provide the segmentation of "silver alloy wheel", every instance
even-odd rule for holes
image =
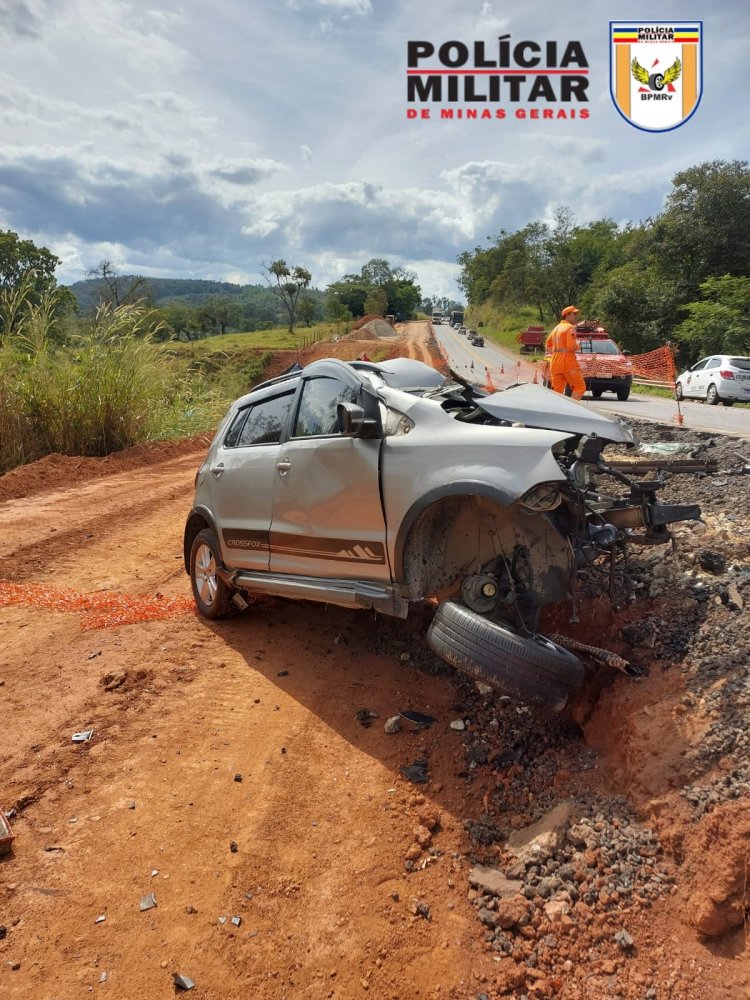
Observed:
[[[203,603],[208,607],[212,606],[215,600],[218,586],[217,563],[211,548],[206,544],[202,542],[195,555],[194,570],[196,589]]]

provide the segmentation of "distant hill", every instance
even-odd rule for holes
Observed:
[[[157,305],[178,301],[185,305],[194,306],[204,304],[210,297],[223,296],[241,297],[245,293],[252,290],[268,294],[267,286],[256,285],[241,285],[228,282],[192,279],[148,278],[144,293]],[[94,309],[99,302],[102,285],[101,279],[93,278],[73,283],[67,287],[75,294],[81,312],[85,313]],[[117,278],[120,285],[125,290],[136,279],[136,275],[122,275]]]
[[[243,285],[218,281],[191,279],[149,278],[138,289],[137,297],[147,299],[153,305],[164,311],[173,330],[188,329],[210,329],[217,323],[223,333],[226,329],[251,331],[269,328],[287,323],[286,314],[278,299],[267,285]],[[79,313],[83,316],[92,314],[103,298],[108,298],[106,285],[98,277],[67,285],[77,299]],[[316,289],[308,289],[304,297],[314,303],[314,310],[310,318],[319,321],[325,317],[325,293]],[[135,275],[121,275],[116,278],[121,301],[136,278]],[[213,322],[208,316],[217,316],[217,308],[224,318]],[[175,319],[175,313],[182,314],[179,321]]]

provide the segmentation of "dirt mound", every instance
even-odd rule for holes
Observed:
[[[353,330],[359,330],[371,322],[377,320],[385,321],[383,316],[379,314],[366,314],[355,321],[353,325]]]
[[[746,911],[750,905],[750,889],[748,885],[748,853],[750,849],[750,803],[738,802],[720,806],[703,818],[687,845],[684,881],[691,889],[683,912],[688,923],[705,937],[718,937],[743,925]]]
[[[381,339],[391,339],[398,336],[397,332],[388,322],[379,317],[371,320],[358,329],[362,335]]]
[[[53,489],[58,489],[143,466],[157,464],[189,453],[203,446],[208,447],[212,437],[212,433],[204,433],[181,439],[146,442],[104,457],[67,456],[54,453],[26,465],[17,467],[0,477],[0,502],[23,497]]]

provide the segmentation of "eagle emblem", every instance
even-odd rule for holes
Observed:
[[[633,77],[644,86],[648,86],[650,90],[659,91],[663,90],[665,86],[671,84],[679,78],[681,71],[681,64],[679,56],[667,69],[664,73],[655,73],[649,74],[647,70],[634,58],[631,64],[631,69]]]

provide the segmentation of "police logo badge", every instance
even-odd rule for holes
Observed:
[[[646,131],[660,132],[674,129],[684,124],[696,111],[702,95],[702,47],[703,21],[671,22],[660,24],[631,21],[611,21],[610,26],[610,92],[618,112],[633,126]]]

